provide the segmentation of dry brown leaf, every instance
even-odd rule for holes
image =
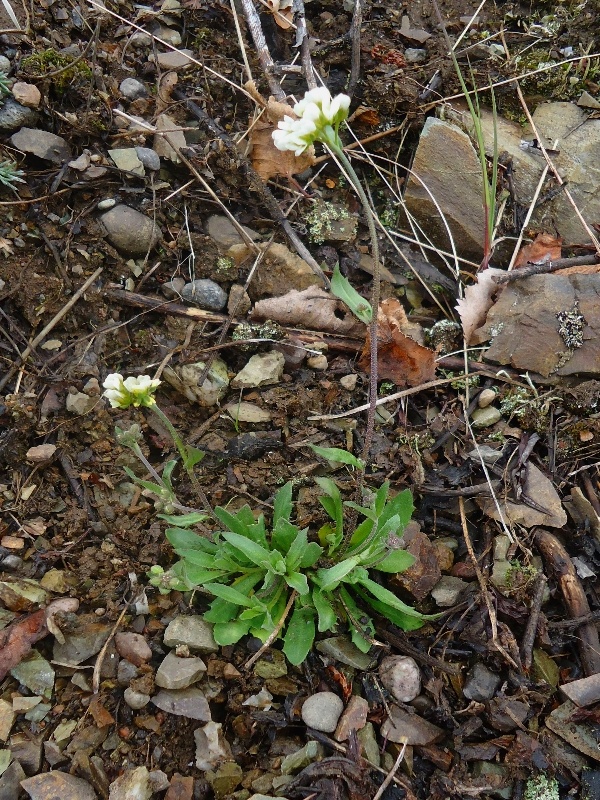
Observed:
[[[9,625],[0,632],[0,680],[3,680],[10,670],[17,666],[29,652],[33,644],[47,635],[48,631],[46,624],[46,610],[39,610]]]
[[[600,264],[596,264],[592,265],[585,265],[568,267],[560,270],[556,270],[554,274],[559,275],[565,276],[575,274],[596,274],[600,272]]]
[[[375,127],[381,123],[380,116],[375,108],[362,105],[360,105],[349,118],[347,122],[353,122],[371,127]]]
[[[174,71],[170,71],[163,75],[160,80],[156,98],[156,108],[155,112],[157,116],[163,113],[174,102],[170,96],[176,87],[178,82],[178,74]]]
[[[541,264],[561,258],[561,251],[562,239],[553,237],[549,234],[541,233],[536,236],[534,241],[529,244],[522,247],[514,264],[514,269],[530,264]]]
[[[110,725],[115,724],[115,719],[111,713],[104,707],[102,699],[99,695],[95,695],[89,705],[88,709],[96,724],[100,728]]]
[[[488,311],[492,305],[495,297],[501,292],[502,288],[492,280],[495,276],[504,275],[506,271],[490,268],[479,273],[477,283],[473,284],[465,289],[465,297],[459,299],[456,306],[460,316],[466,343],[471,343],[471,338],[475,330],[483,325]]]
[[[286,104],[269,98],[266,109],[266,114],[268,122],[260,120],[252,128],[249,138],[252,164],[259,176],[265,181],[276,176],[290,177],[295,174],[302,172],[314,164],[315,160],[314,146],[310,146],[307,150],[298,157],[291,151],[281,151],[276,148],[272,139],[272,134],[278,123],[286,115],[296,118],[292,108]]]
[[[398,387],[415,386],[435,379],[435,352],[417,342],[408,333],[414,333],[414,326],[408,322],[403,308],[397,299],[391,298],[380,303],[378,315],[378,374],[381,379],[391,379]],[[358,363],[361,369],[370,372],[370,337],[367,333],[367,339]]]
[[[277,25],[284,30],[289,29],[292,25],[293,15],[292,4],[292,0],[265,0],[265,4],[271,12]]]
[[[251,314],[252,321],[272,320],[288,327],[300,327],[330,333],[352,336],[364,336],[366,327],[351,314],[343,303],[320,288],[310,287],[302,291],[293,290],[282,296],[264,299],[256,303]]]

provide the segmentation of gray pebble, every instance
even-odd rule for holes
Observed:
[[[3,73],[8,74],[11,68],[11,63],[9,59],[5,56],[0,56],[0,71],[5,72]]]
[[[463,689],[463,694],[467,699],[479,702],[484,702],[491,699],[494,695],[500,683],[501,679],[498,675],[492,672],[484,664],[476,664],[469,673]]]
[[[150,696],[144,693],[138,692],[128,687],[124,692],[124,700],[131,709],[138,710],[144,708],[150,701]]]
[[[140,212],[128,206],[120,204],[103,214],[100,218],[101,223],[105,227],[108,239],[113,246],[124,253],[130,255],[144,255],[157,244],[161,236],[160,228],[149,218]]]
[[[406,48],[404,55],[407,63],[421,63],[427,60],[427,52],[425,49],[413,48]]]
[[[129,77],[124,79],[119,86],[120,93],[129,100],[134,100],[148,96],[148,91],[145,85],[137,79]]]
[[[7,98],[0,109],[0,131],[13,132],[24,126],[32,127],[36,125],[38,118],[37,112],[33,109],[21,105],[11,98]]]
[[[172,280],[168,281],[161,285],[161,291],[167,299],[181,299],[181,293],[186,283],[184,279],[180,277],[177,277]]]
[[[421,691],[421,679],[419,666],[413,658],[406,656],[393,656],[383,658],[379,667],[379,675],[382,683],[395,699],[401,702],[407,703],[415,699]]]
[[[344,704],[340,697],[332,692],[318,692],[305,700],[302,710],[302,718],[307,726],[321,732],[330,733],[334,732],[344,708]]]
[[[9,138],[13,146],[20,150],[56,164],[61,164],[71,159],[71,149],[64,138],[49,132],[28,127],[23,127]],[[0,117],[1,117],[9,101],[0,109]]]
[[[185,285],[182,290],[181,295],[184,300],[206,310],[220,311],[226,306],[228,297],[227,293],[216,283],[209,279],[199,279]]]
[[[97,205],[98,210],[103,211],[109,210],[114,207],[117,203],[117,201],[111,198],[107,198],[107,199],[100,201]]]
[[[153,171],[158,171],[160,168],[160,158],[156,152],[153,149],[139,146],[135,146],[135,150],[138,158],[146,169]]]
[[[481,429],[484,428],[489,427],[497,423],[501,418],[501,414],[500,410],[490,405],[490,406],[475,409],[472,414],[472,424],[473,428]]]

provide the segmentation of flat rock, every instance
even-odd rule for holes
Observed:
[[[118,169],[139,176],[145,176],[144,166],[139,158],[135,148],[117,148],[107,151],[110,157]]]
[[[324,752],[323,746],[317,741],[311,740],[301,748],[290,754],[285,757],[281,765],[281,771],[283,775],[289,775],[294,773],[323,758]]]
[[[78,631],[74,633],[65,635],[65,642],[61,643],[56,639],[53,650],[53,660],[63,663],[77,665],[97,654],[105,643],[110,633],[110,626],[104,623],[98,622],[94,615],[82,615],[78,620]]]
[[[106,231],[109,242],[119,250],[128,255],[144,255],[156,245],[161,237],[160,228],[150,219],[140,212],[126,205],[119,204],[100,216],[100,220]]]
[[[16,715],[11,704],[3,699],[0,699],[0,742],[6,742],[10,734]]]
[[[175,163],[180,163],[181,159],[177,151],[178,149],[185,148],[187,145],[184,133],[178,124],[168,114],[160,114],[156,121],[156,132],[153,144],[153,149],[159,156]]]
[[[72,159],[71,150],[65,139],[47,131],[27,127],[23,127],[9,139],[15,148],[56,164],[61,164]],[[1,128],[1,114],[6,105],[0,111],[0,130]],[[30,109],[26,110],[31,113]]]
[[[463,693],[466,698],[478,702],[484,702],[492,698],[500,684],[501,678],[490,670],[483,664],[476,664],[468,674],[463,690]]]
[[[398,743],[406,741],[408,745],[415,745],[426,746],[434,743],[445,737],[445,731],[416,714],[412,714],[392,704],[390,708],[390,715],[381,728],[381,735],[387,740]]]
[[[7,132],[12,132],[17,130],[23,126],[32,126],[36,124],[38,119],[38,114],[35,110],[22,105],[12,98],[5,98],[3,105],[0,108],[0,131]]]
[[[166,647],[174,648],[180,645],[186,645],[190,651],[196,651],[202,654],[214,653],[218,651],[218,646],[214,639],[212,625],[199,616],[178,616],[170,622],[165,631],[163,641]]]
[[[545,274],[520,280],[506,286],[488,313],[485,324],[474,333],[472,343],[490,342],[484,356],[488,361],[539,374],[543,377],[581,375],[600,376],[600,307],[597,300],[600,289],[600,274],[577,274],[569,275]],[[575,323],[564,320],[567,313],[574,314]]]
[[[14,800],[22,795],[20,787],[21,781],[25,779],[26,775],[18,761],[13,760],[8,767],[0,777],[0,800]]]
[[[359,650],[349,637],[345,636],[337,636],[321,640],[316,643],[316,649],[321,653],[341,663],[352,667],[361,671],[365,671],[371,668],[373,664],[373,657]]]
[[[138,158],[145,168],[151,171],[159,171],[161,164],[159,155],[151,148],[136,146],[135,151]]]
[[[457,603],[463,591],[467,588],[469,584],[458,577],[444,575],[431,591],[431,596],[439,607],[451,607]]]
[[[132,77],[127,77],[119,84],[119,90],[123,96],[130,100],[134,100],[148,96],[148,91],[144,83]]]
[[[191,50],[183,49],[176,52],[174,51],[170,51],[166,53],[159,53],[157,57],[157,61],[160,67],[165,70],[180,70],[191,67],[195,64],[191,59],[195,57]]]
[[[194,786],[194,778],[191,776],[184,776],[176,772],[171,779],[169,788],[163,800],[193,800]]]
[[[67,394],[66,401],[66,410],[70,413],[78,415],[84,415],[89,413],[97,404],[98,400],[82,392],[76,391],[71,391]]]
[[[187,688],[180,690],[171,690],[163,689],[155,696],[152,699],[153,704],[163,711],[175,715],[207,722],[211,721],[211,714],[209,706],[205,696],[201,690],[194,688]]]
[[[353,695],[350,699],[340,718],[334,734],[335,741],[346,741],[352,732],[356,732],[364,728],[367,721],[367,716],[369,712],[369,704],[365,699],[357,695]]]
[[[273,243],[269,247],[263,246],[267,251],[263,261],[252,280],[248,289],[248,293],[251,299],[255,300],[265,297],[276,297],[284,295],[292,289],[301,291],[310,287],[320,285],[321,281],[306,262],[294,253],[293,254],[285,244]]]
[[[423,127],[412,166],[413,173],[408,178],[404,200],[408,211],[412,214],[428,236],[443,249],[450,250],[449,236],[438,209],[431,198],[433,196],[447,221],[459,254],[477,259],[481,257],[483,251],[484,215],[482,205],[483,183],[479,159],[468,134],[455,125],[429,116]]]
[[[204,771],[215,769],[218,765],[227,760],[232,760],[232,756],[231,749],[222,732],[222,724],[211,721],[194,731],[194,739],[196,744],[195,763],[197,768]]]
[[[227,249],[235,245],[243,245],[244,241],[237,229],[228,217],[223,215],[211,215],[206,222],[206,231],[208,235],[218,245],[223,249]],[[260,234],[248,227],[243,225],[241,226],[249,238],[253,241],[260,239]]]
[[[32,800],[97,800],[97,795],[91,786],[85,780],[61,771],[52,771],[21,780],[21,786],[27,793]]]
[[[117,651],[121,657],[132,663],[138,667],[147,662],[152,658],[152,651],[145,638],[140,634],[132,632],[118,632],[115,636],[115,643]]]
[[[269,352],[256,354],[250,358],[248,362],[242,370],[235,376],[231,382],[232,388],[255,388],[275,384],[281,381],[282,376],[285,363],[285,358],[281,352],[273,350]]]
[[[170,652],[161,663],[156,674],[156,685],[162,688],[175,690],[189,687],[203,676],[207,669],[203,660],[197,657],[181,658]]]
[[[525,477],[523,483],[523,491],[524,495],[534,500],[544,511],[539,510],[523,503],[517,503],[499,498],[498,503],[504,519],[512,525],[519,524],[527,528],[538,526],[562,528],[566,525],[567,517],[559,496],[551,481],[532,462],[527,462],[525,469]],[[477,498],[477,502],[484,513],[493,519],[500,519],[498,508],[491,498]]]
[[[143,766],[135,769],[128,769],[111,784],[109,790],[109,800],[149,800],[154,792],[147,767]]]

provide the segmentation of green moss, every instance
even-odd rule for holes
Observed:
[[[27,56],[21,63],[21,68],[24,75],[31,79],[42,78],[51,73],[61,70],[58,74],[49,76],[49,81],[58,94],[63,94],[71,85],[92,80],[92,71],[84,59],[75,63],[76,59],[72,57],[58,52],[52,48]]]

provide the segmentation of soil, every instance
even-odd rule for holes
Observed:
[[[146,458],[159,470],[174,452],[165,430],[143,409],[109,409],[100,386],[109,373],[153,374],[156,369],[224,357],[231,376],[272,343],[239,346],[218,316],[196,319],[173,315],[160,287],[177,277],[190,278],[190,241],[194,241],[195,278],[213,278],[227,291],[247,278],[250,261],[223,275],[222,249],[206,234],[207,217],[227,210],[264,239],[286,242],[280,227],[214,128],[194,120],[185,104],[164,92],[164,71],[156,65],[151,44],[133,43],[131,21],[148,29],[160,16],[161,6],[115,5],[122,18],[58,0],[30,6],[27,34],[0,34],[0,52],[11,61],[10,78],[36,85],[42,94],[38,126],[65,139],[75,157],[87,151],[106,172],[91,180],[71,168],[16,151],[7,132],[0,145],[2,158],[17,159],[26,182],[1,190],[0,215],[0,567],[3,581],[26,578],[38,583],[53,569],[67,582],[62,594],[79,600],[78,616],[92,614],[101,623],[144,634],[154,653],[141,678],[152,695],[154,671],[166,653],[161,637],[173,616],[206,610],[206,597],[147,589],[148,610],[138,616],[127,604],[147,583],[151,565],[170,566],[174,554],[151,501],[126,480],[122,467],[140,470],[137,460],[115,440],[115,426],[142,425]],[[411,488],[425,540],[419,563],[432,559],[431,542],[452,540],[454,565],[441,570],[470,584],[465,601],[419,631],[403,634],[379,618],[376,637],[387,642],[384,654],[406,652],[422,666],[425,689],[412,708],[445,731],[444,743],[415,746],[383,798],[520,797],[531,771],[549,771],[563,792],[578,793],[582,773],[536,737],[559,698],[549,676],[515,667],[534,595],[534,582],[516,576],[512,591],[502,595],[490,582],[494,538],[503,531],[466,493],[464,527],[456,492],[486,481],[481,468],[466,455],[474,446],[461,421],[464,381],[429,389],[387,406],[388,414],[378,419],[366,484],[375,488],[388,479],[396,491]],[[308,417],[349,411],[367,402],[368,376],[356,367],[363,341],[324,332],[282,330],[287,341],[328,342],[326,371],[290,362],[277,385],[228,392],[218,408],[193,404],[163,382],[159,403],[184,440],[208,453],[197,469],[198,482],[213,506],[249,506],[270,515],[275,490],[293,480],[298,522],[316,532],[325,519],[313,477],[331,472],[309,444],[362,451],[366,414],[322,422]],[[293,783],[287,796],[371,798],[384,777],[358,760],[350,745],[342,761],[331,740],[307,730],[298,713],[302,698],[323,689],[340,693],[345,679],[368,699],[386,774],[399,751],[378,733],[387,713],[373,673],[329,665],[314,651],[304,665],[269,683],[274,708],[259,712],[243,705],[266,681],[242,666],[259,644],[246,638],[207,657],[213,721],[219,722],[244,779],[221,797],[249,798],[253,783],[313,737],[323,743],[326,768],[304,776],[307,796]],[[350,110],[369,109],[355,120],[355,133],[363,139],[397,127],[399,131],[370,141],[371,154],[408,166],[424,121],[441,99],[460,92],[434,5],[426,0],[403,6],[384,0],[365,5],[361,42],[361,72]],[[58,667],[50,713],[37,723],[18,715],[5,744],[10,750],[19,736],[49,742],[61,721],[87,719],[103,734],[88,746],[101,776],[93,784],[100,797],[122,773],[138,766],[194,777],[193,798],[213,798],[216,789],[194,765],[196,720],[160,712],[150,705],[138,713],[123,702],[123,688],[106,669],[98,695],[70,680],[72,673]],[[255,104],[214,73],[239,86],[246,75],[230,4],[186,0],[169,19],[210,73],[194,65],[178,75],[177,91],[196,102],[225,135],[238,137],[247,130]],[[516,51],[524,39],[539,50],[598,52],[596,3],[505,3],[485,6],[459,57],[464,66],[468,50],[475,80],[482,87],[524,71],[518,62],[497,59],[478,43],[502,30],[509,50]],[[553,393],[542,423],[506,413],[496,432],[506,454],[539,436],[535,459],[565,499],[578,482],[573,473],[585,467],[587,498],[597,508],[596,421],[586,419],[587,409],[563,404]],[[350,5],[320,0],[306,5],[315,67],[333,93],[344,90],[350,71]],[[108,149],[152,145],[152,136],[132,129],[119,110],[153,124],[162,111],[187,130],[187,163],[162,162],[161,171],[141,178],[119,170],[108,157]],[[337,260],[358,290],[368,298],[372,277],[357,266],[370,244],[362,217],[356,242],[311,244],[303,200],[283,177],[269,181],[270,190],[317,261],[329,270]],[[111,246],[99,221],[98,203],[109,198],[128,204],[154,219],[163,233],[158,248],[136,260]],[[584,676],[575,633],[550,627],[567,615],[557,579],[544,560],[552,596],[539,624],[535,651],[560,670],[560,683]],[[495,703],[517,698],[527,706],[527,717],[517,725],[493,725],[487,701],[467,701],[462,690],[475,663],[483,663],[503,680]],[[383,282],[383,297],[399,297],[411,319],[428,329],[457,299],[442,287],[439,307],[404,273],[395,284]],[[308,189],[314,195],[360,214],[360,206],[329,162]],[[587,524],[570,519],[566,529],[569,555],[583,557],[595,576],[599,547]],[[288,65],[296,55],[293,36],[261,11],[262,26],[274,62]],[[439,1],[447,35],[456,40],[475,9],[471,3]],[[240,397],[271,412],[269,423],[235,422],[222,408]],[[257,91],[267,98],[270,92],[240,8],[238,18]],[[532,80],[525,87],[528,100],[570,99],[568,80],[550,85]],[[380,215],[397,213],[383,182],[367,165],[363,174]],[[539,553],[532,531],[522,529],[510,555],[528,568]],[[512,383],[485,373],[478,384],[517,406]],[[150,86],[149,96],[129,102],[119,92],[120,81],[131,76]],[[440,611],[428,591],[416,600],[405,584],[398,593],[425,613]],[[176,493],[185,506],[199,506],[193,485],[178,473]],[[333,473],[347,500],[355,495],[356,477],[346,469]],[[9,674],[0,686],[3,700],[31,693]],[[49,463],[33,464],[27,452],[43,443],[57,446]],[[135,307],[122,288],[162,300],[159,309]],[[90,781],[89,767],[69,755],[59,768]],[[514,93],[506,86],[497,92],[500,113],[515,113]],[[92,401],[82,414],[67,410],[67,398],[82,392]],[[423,45],[399,32],[406,13],[412,30],[431,33]],[[305,84],[294,71],[283,85],[287,93],[301,94]],[[591,613],[599,609],[596,585],[588,579],[584,585]],[[406,47],[426,50],[423,63],[405,65]],[[65,305],[97,268],[102,272],[70,308]],[[598,92],[596,60],[585,79],[588,92]],[[478,569],[482,569],[494,615],[479,592]],[[53,635],[34,646],[52,661]],[[500,777],[473,770],[472,761],[500,770]],[[344,389],[339,378],[357,374],[355,389]],[[480,444],[496,446],[486,430],[475,433]],[[52,764],[45,759],[27,775],[47,772]],[[430,658],[461,668],[444,673]],[[13,606],[19,614],[34,613],[38,605]],[[25,359],[19,355],[51,324]],[[388,266],[398,257],[381,241]],[[120,747],[102,748],[102,742],[116,735]],[[235,680],[226,679],[228,664],[240,671]],[[209,536],[215,526],[207,521],[198,529]],[[442,79],[431,92],[425,91],[436,74]]]

